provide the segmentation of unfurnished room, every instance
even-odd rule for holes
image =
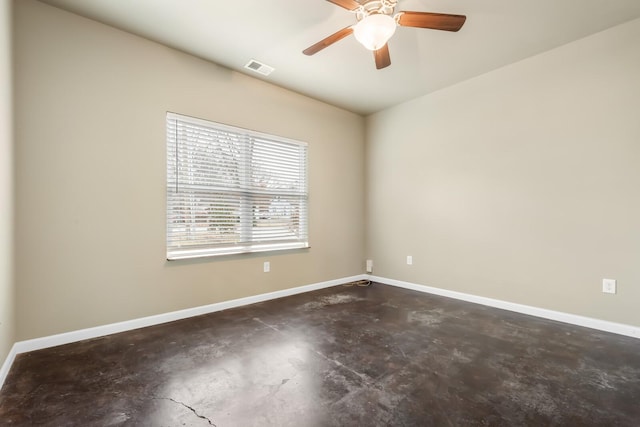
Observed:
[[[0,426],[639,426],[640,417],[640,3],[636,0],[297,0],[0,0]]]

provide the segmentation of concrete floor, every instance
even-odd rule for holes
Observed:
[[[99,426],[405,426],[454,426],[477,425],[506,426],[640,426],[640,340],[595,331],[449,299],[373,283],[372,287],[336,287],[166,324],[19,355],[0,393],[0,425]]]

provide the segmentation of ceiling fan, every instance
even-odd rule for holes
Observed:
[[[373,51],[377,70],[384,68],[391,64],[388,46],[387,42],[394,33],[397,25],[408,27],[424,28],[456,32],[462,27],[467,17],[462,15],[422,12],[400,11],[394,15],[397,0],[368,0],[361,3],[355,0],[326,0],[336,5],[355,13],[357,22],[356,24],[344,28],[316,43],[303,51],[304,55],[313,55],[336,42],[353,33],[357,40],[366,48]]]

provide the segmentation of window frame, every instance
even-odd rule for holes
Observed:
[[[309,249],[308,222],[309,215],[308,178],[308,143],[171,112],[166,112],[166,260],[173,260],[275,251]],[[187,139],[178,130],[178,122],[230,136],[237,141],[240,151],[235,160],[234,170],[241,184],[205,189],[200,184],[197,196],[193,183],[179,185],[185,167],[179,168],[182,150],[188,153],[182,157],[193,158],[198,155],[193,147],[198,143],[180,142]],[[196,213],[175,215],[185,206],[202,211],[205,204],[202,199],[203,194],[216,206],[227,203],[227,199],[215,199],[216,195],[231,194],[240,201],[232,218],[238,218],[238,223],[233,226],[233,234],[239,235],[239,241],[216,243],[214,237],[198,245],[187,238],[177,244],[177,217],[188,220],[183,223],[187,234],[197,235],[190,230],[197,228],[198,221]],[[256,176],[260,176],[261,169],[255,159],[259,158],[263,167],[265,159],[260,157],[260,152],[276,152],[265,155],[273,162],[262,169],[267,169],[280,161],[276,156],[279,149],[282,156],[294,151],[299,157],[297,165],[289,159],[292,169],[286,169],[286,165],[277,165],[269,171],[273,177],[291,180],[292,190],[256,188]],[[282,231],[266,233],[273,238],[264,240],[254,234],[260,222],[289,216],[288,233],[293,233],[290,239]],[[269,201],[268,212],[276,201],[288,204],[289,209],[279,209],[288,213],[279,216],[275,214],[265,217],[264,205],[257,204],[257,200]],[[227,218],[223,215],[206,215],[207,224],[216,223]],[[204,179],[220,179],[221,171],[215,171]],[[197,164],[191,169],[187,168],[189,174],[202,173]],[[297,180],[286,176],[297,171]],[[191,199],[191,203],[178,201],[181,197]],[[215,140],[210,147],[220,144],[220,140]],[[281,178],[276,174],[284,170]],[[172,122],[175,133],[171,132]]]

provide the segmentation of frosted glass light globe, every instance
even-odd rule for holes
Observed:
[[[396,29],[396,22],[391,16],[383,14],[373,14],[364,18],[355,25],[354,30],[354,36],[364,47],[370,50],[377,50],[384,46],[394,33]]]

